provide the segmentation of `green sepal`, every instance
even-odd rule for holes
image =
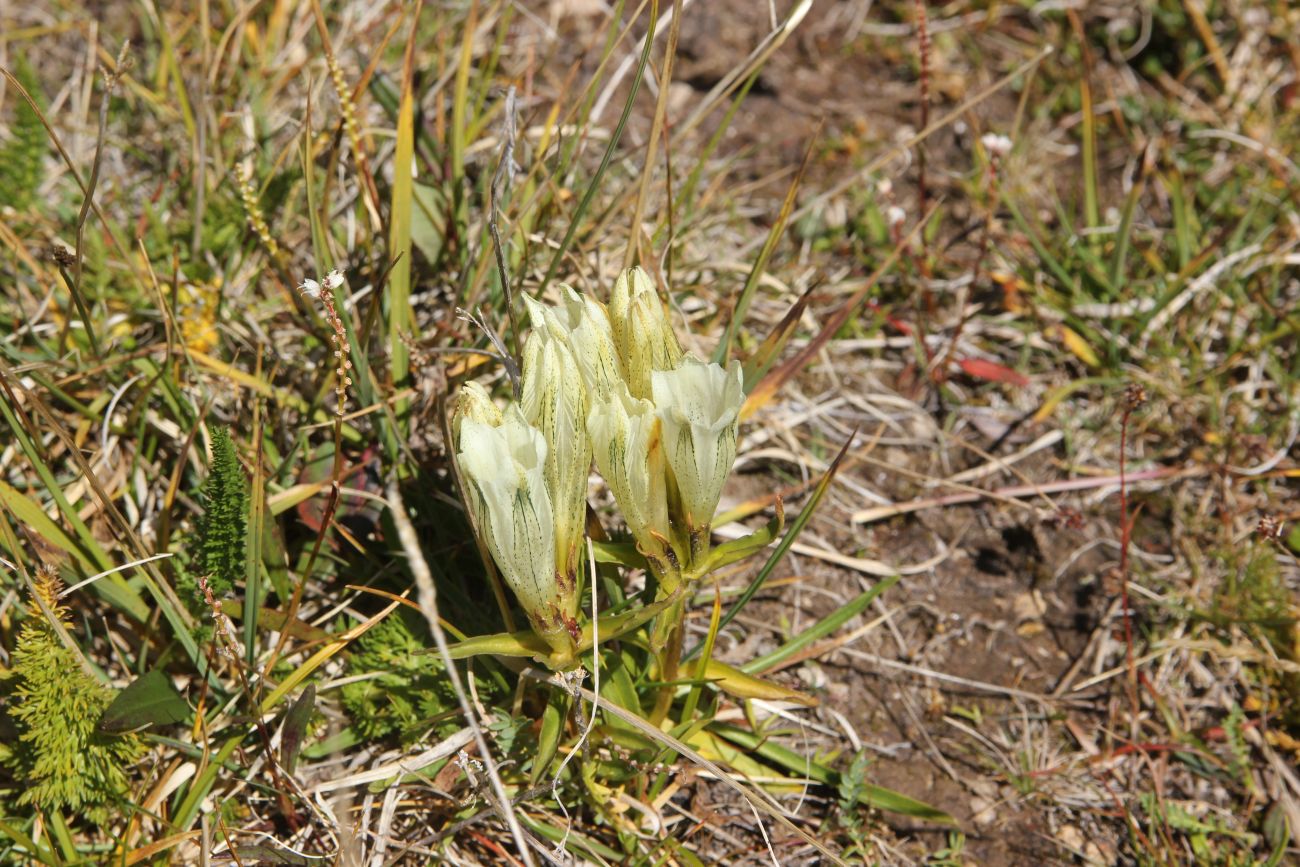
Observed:
[[[750,556],[768,545],[777,538],[784,527],[784,511],[782,501],[777,498],[774,517],[762,528],[747,536],[718,545],[710,550],[703,563],[691,572],[690,579],[695,580],[721,568],[744,559]]]
[[[635,542],[603,542],[592,539],[591,543],[597,563],[606,563],[620,565],[628,568],[643,569],[649,569],[649,565],[646,559],[638,550]]]

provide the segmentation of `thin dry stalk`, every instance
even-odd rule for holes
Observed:
[[[419,607],[429,627],[467,724],[470,728],[496,797],[497,805],[510,830],[518,852],[526,865],[533,867],[534,863],[528,840],[520,824],[475,711],[465,691],[458,669],[450,654],[438,611],[436,585],[420,545],[419,538],[408,516],[397,480],[393,480],[387,485],[386,494],[389,510],[397,530],[399,541],[406,556],[408,565],[417,585]]]

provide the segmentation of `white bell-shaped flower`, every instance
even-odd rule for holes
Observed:
[[[666,460],[675,477],[684,519],[690,535],[693,561],[708,545],[708,531],[719,501],[722,489],[735,458],[739,411],[744,399],[742,369],[734,359],[726,369],[715,363],[701,361],[688,355],[679,367],[670,371],[655,371],[651,377],[655,410],[661,422]]]
[[[542,433],[548,448],[544,471],[555,522],[555,567],[562,580],[571,585],[576,579],[585,530],[588,482],[592,458],[590,441],[586,432],[587,397],[579,367],[563,336],[547,325],[547,318],[555,315],[543,307],[534,320],[534,328],[524,345],[521,405],[525,419]],[[530,313],[541,306],[534,301],[530,305]]]
[[[477,382],[471,381],[462,385],[454,398],[451,410],[450,423],[451,434],[456,448],[460,446],[460,430],[464,420],[471,419],[493,427],[499,426],[502,422],[502,414],[484,387]]]
[[[611,294],[609,313],[613,337],[630,393],[636,398],[651,398],[651,374],[655,371],[667,371],[676,368],[683,358],[683,351],[670,323],[663,303],[650,277],[638,266],[625,271],[617,280]]]
[[[608,312],[604,305],[589,296],[580,293],[566,285],[560,285],[561,303],[557,306],[547,306],[528,297],[524,298],[534,330],[544,328],[564,342],[573,355],[581,374],[582,382],[590,394],[611,392],[622,380],[623,372],[614,343]]]
[[[527,422],[519,408],[513,404],[503,413],[501,425],[493,426],[466,416],[460,423],[460,447],[456,457],[466,486],[466,498],[485,543],[503,577],[525,609],[535,630],[558,651],[571,652],[576,623],[576,595],[558,579],[555,569],[555,535],[551,501],[545,481],[545,466],[548,450],[543,434]]]
[[[622,384],[612,393],[594,398],[587,421],[596,465],[612,492],[630,532],[661,579],[670,576],[675,579],[678,560],[670,545],[671,533],[667,505],[666,468],[660,422],[651,401],[633,398]]]

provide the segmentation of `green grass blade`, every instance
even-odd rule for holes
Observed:
[[[799,167],[788,188],[780,210],[751,269],[734,307],[726,329],[715,350],[712,359],[715,363],[724,364],[730,356],[732,348],[746,313],[768,264],[770,258],[782,236],[796,204],[796,196],[808,166],[821,129],[820,125],[811,137]]]
[[[1144,154],[1141,168],[1126,198],[1118,230],[1116,248],[1110,274],[1111,288],[1123,285],[1136,210],[1141,197],[1149,170],[1149,162]]]
[[[708,729],[731,742],[750,750],[793,773],[800,774],[828,786],[839,785],[840,773],[778,744],[765,736],[726,723],[713,723]],[[944,811],[900,793],[883,787],[865,784],[859,801],[867,806],[918,819],[944,824],[956,824],[956,820]]]
[[[763,585],[791,547],[818,507],[841,465],[854,438],[850,436],[812,492],[807,502],[762,568],[728,610],[719,623],[718,632],[726,627],[743,609]],[[703,644],[698,644],[682,656],[683,660],[690,660],[701,652]]]
[[[553,256],[537,294],[542,297],[565,257],[587,210],[600,186],[600,182],[610,163],[628,121],[650,57],[655,34],[655,25],[658,20],[658,0],[651,0],[649,18],[651,25],[646,34],[638,64],[621,115],[607,146],[601,161],[569,223],[564,238]]]
[[[421,3],[417,3],[404,60],[393,163],[393,185],[389,218],[390,227],[388,255],[391,264],[387,296],[387,325],[392,383],[395,388],[401,388],[409,381],[409,352],[405,340],[410,337],[414,317],[410,303],[411,279],[411,227],[412,223],[415,107],[417,97],[414,88],[416,40]],[[396,402],[394,410],[399,420],[405,415],[408,400],[402,399]]]
[[[871,588],[811,627],[800,633],[775,650],[740,667],[745,673],[752,674],[762,673],[784,663],[815,642],[831,634],[864,610],[882,593],[900,580],[899,576],[895,575],[880,580]]]
[[[255,403],[252,437],[255,447],[255,455],[249,489],[249,504],[246,542],[245,579],[246,583],[243,608],[243,631],[246,659],[250,666],[255,664],[257,643],[258,620],[265,593],[262,588],[262,548],[266,511],[265,473],[262,444],[263,435],[261,419],[262,404],[259,400]],[[329,529],[323,526],[320,532],[325,533]]]

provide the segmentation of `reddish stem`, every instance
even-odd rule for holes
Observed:
[[[1129,589],[1129,555],[1132,528],[1130,519],[1126,469],[1126,458],[1129,424],[1132,413],[1145,399],[1145,393],[1140,385],[1130,384],[1125,391],[1123,412],[1121,422],[1121,437],[1119,459],[1119,491],[1121,514],[1121,531],[1119,573],[1120,578],[1129,690],[1133,716],[1135,720],[1140,710],[1136,687],[1137,683]]]

